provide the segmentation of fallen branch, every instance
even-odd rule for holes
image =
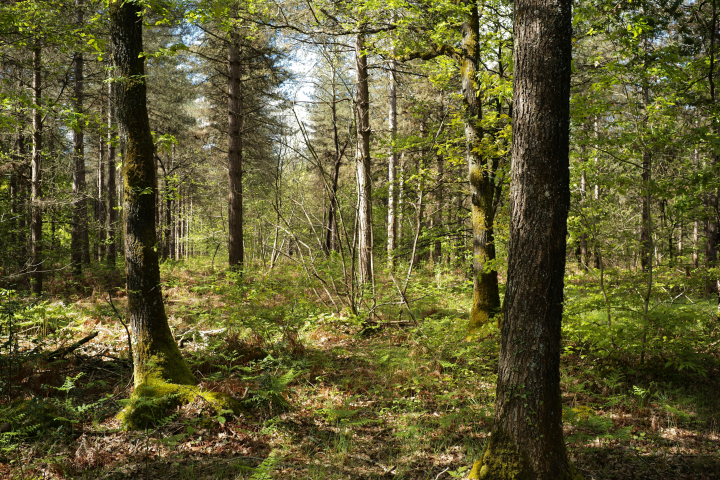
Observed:
[[[45,357],[49,361],[59,359],[72,352],[93,339],[98,336],[98,332],[96,331],[69,346],[60,348],[52,352]]]

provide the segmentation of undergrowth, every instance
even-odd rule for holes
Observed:
[[[201,397],[166,412],[145,430],[122,431],[115,417],[130,394],[130,369],[125,332],[103,294],[109,287],[87,288],[87,295],[30,299],[13,292],[1,291],[0,331],[0,476],[11,478],[254,478],[374,478],[423,479],[462,478],[482,451],[493,420],[499,332],[494,324],[469,337],[465,326],[473,284],[459,270],[428,266],[413,273],[408,289],[409,313],[388,276],[378,275],[377,301],[354,313],[337,307],[304,272],[281,262],[273,271],[247,269],[243,275],[225,272],[204,259],[163,264],[164,291],[171,328],[202,388],[226,394],[242,407],[232,411],[212,408]],[[562,383],[566,440],[575,464],[587,478],[712,478],[720,469],[718,426],[718,329],[711,304],[693,290],[682,290],[672,282],[672,272],[662,272],[646,314],[640,277],[609,271],[607,301],[589,273],[568,277],[563,335]],[[100,332],[96,339],[68,355],[50,361],[47,354],[93,331]],[[121,293],[115,301],[121,312],[125,303]]]

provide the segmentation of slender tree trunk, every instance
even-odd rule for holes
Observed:
[[[359,256],[358,264],[361,283],[374,283],[373,270],[372,196],[372,188],[370,172],[371,165],[370,148],[370,137],[371,133],[370,124],[368,77],[368,70],[364,33],[358,33],[355,39],[356,83],[356,96],[355,100],[357,135],[356,163],[359,201],[358,206],[358,246]]]
[[[418,179],[417,192],[416,221],[416,234],[418,238],[422,237],[425,227],[425,177],[424,173],[425,167],[425,158],[427,151],[423,149],[417,158],[416,169]],[[419,252],[414,255],[414,264],[416,265],[423,261],[425,261],[427,256],[427,250],[418,248]],[[425,127],[422,123],[420,130],[421,137],[425,137]]]
[[[89,265],[89,240],[87,228],[87,206],[84,149],[84,121],[80,117],[83,113],[83,90],[84,76],[83,71],[84,61],[82,52],[76,52],[74,56],[74,111],[77,116],[75,125],[73,129],[73,139],[74,161],[72,188],[73,192],[71,238],[71,261],[75,275],[81,275],[83,265]],[[76,0],[76,24],[79,26],[83,25],[83,0]]]
[[[583,478],[569,462],[563,438],[560,375],[561,328],[566,251],[567,218],[570,202],[569,177],[569,108],[571,65],[571,0],[516,0],[514,6],[514,107],[510,205],[510,229],[508,275],[498,372],[495,417],[491,435],[481,460],[475,463],[470,479],[566,480]]]
[[[442,243],[439,231],[442,227],[443,214],[444,196],[443,175],[444,177],[444,159],[441,155],[437,155],[436,159],[437,163],[436,192],[436,210],[433,217],[433,226],[435,230],[436,239],[435,241],[433,259],[435,265],[439,265],[442,261]]]
[[[106,229],[108,240],[106,244],[106,263],[111,268],[115,268],[116,262],[116,246],[117,242],[116,237],[117,212],[116,208],[117,204],[116,195],[116,165],[115,161],[117,137],[115,130],[114,82],[110,81],[108,85],[108,150],[107,173],[107,206]]]
[[[134,361],[134,378],[135,386],[158,380],[179,384],[194,384],[195,380],[184,360],[170,330],[164,308],[158,258],[154,211],[157,183],[153,160],[153,145],[146,103],[146,79],[143,59],[141,6],[133,2],[111,2],[109,6],[110,32],[113,59],[116,66],[115,77],[125,79],[117,82],[115,102],[119,127],[126,144],[123,165],[124,188],[123,199],[125,254],[125,269],[127,281],[127,315],[131,324]]]
[[[470,13],[470,17],[462,26],[463,35],[462,40],[463,55],[461,72],[462,78],[462,91],[465,109],[465,129],[466,151],[471,198],[471,213],[473,236],[473,300],[470,313],[469,329],[473,331],[485,324],[499,312],[500,304],[497,269],[487,266],[495,261],[494,229],[494,207],[493,202],[495,189],[493,164],[496,168],[496,162],[491,162],[476,151],[477,147],[482,140],[484,133],[480,124],[482,117],[481,104],[477,94],[476,76],[479,62],[479,14],[477,2],[472,0],[473,5]]]
[[[589,264],[588,249],[588,237],[587,232],[589,221],[587,220],[587,216],[583,215],[584,220],[581,223],[583,230],[580,236],[580,253],[579,257],[580,263],[580,269],[583,271],[588,271]],[[584,165],[587,161],[586,155],[583,155],[582,160],[583,164],[583,168],[581,172],[580,185],[580,209],[586,214],[586,204],[587,190],[586,173]]]
[[[697,209],[695,209],[695,217],[693,223],[693,234],[692,239],[693,243],[692,260],[693,268],[697,269],[699,265],[698,245],[699,241],[699,223],[697,217]],[[694,170],[697,172],[699,160],[699,151],[696,145],[694,152]]]
[[[396,247],[401,243],[403,236],[404,203],[405,176],[405,153],[404,151],[400,153],[399,166],[397,196],[397,214]]]
[[[105,137],[101,135],[99,141],[99,151],[97,181],[97,198],[96,203],[97,207],[98,235],[98,239],[97,258],[98,262],[102,262],[106,248],[107,234],[106,227],[107,207],[105,198],[107,189],[106,185],[106,142]],[[105,102],[101,95],[101,118],[104,118],[106,114]]]
[[[717,223],[718,207],[718,197],[717,192],[714,188],[706,197],[706,210],[709,216],[706,222],[706,246],[705,250],[706,256],[706,264],[708,268],[713,268],[717,266],[717,253],[718,231]],[[712,7],[711,29],[709,33],[711,42],[708,78],[710,93],[710,101],[712,108],[715,108],[717,102],[715,81],[716,56],[715,49],[718,14],[715,0],[712,0]],[[711,279],[706,288],[709,293],[719,293],[718,288],[716,279]],[[713,115],[711,121],[711,131],[717,136],[720,132],[720,124]],[[711,158],[711,167],[714,172],[718,162],[718,155],[712,153]]]
[[[651,197],[645,193],[649,191],[650,186],[652,157],[650,152],[646,149],[643,153],[642,160],[642,174],[641,178],[643,187],[642,206],[642,220],[640,240],[641,248],[641,267],[643,271],[648,271],[652,260],[652,244],[650,236],[649,224],[650,220],[650,203]]]
[[[387,232],[388,240],[387,244],[388,266],[392,269],[395,265],[395,258],[397,223],[397,191],[396,180],[398,155],[395,149],[395,142],[397,134],[397,85],[396,76],[397,62],[393,60],[390,63],[389,92],[388,99],[389,108],[388,117],[390,140],[390,151],[388,159],[388,213]]]
[[[33,293],[37,295],[41,294],[43,287],[42,233],[42,178],[41,174],[42,160],[42,114],[40,110],[42,73],[41,66],[41,48],[37,45],[33,50],[33,144],[31,174],[31,288]]]
[[[327,254],[331,251],[338,251],[339,247],[338,239],[338,222],[337,218],[339,207],[337,197],[339,174],[343,152],[341,149],[339,135],[337,125],[337,104],[336,100],[337,96],[336,87],[335,70],[333,67],[332,74],[332,92],[331,115],[331,120],[333,128],[334,153],[333,164],[333,173],[330,187],[325,244],[324,248]]]
[[[27,248],[27,215],[28,211],[27,204],[27,176],[25,160],[25,138],[23,133],[19,128],[16,141],[16,149],[18,161],[17,186],[17,213],[18,225],[17,234],[18,264],[22,272],[27,272],[29,262]]]
[[[243,231],[243,197],[242,174],[242,131],[243,125],[242,102],[240,88],[241,67],[240,62],[240,53],[237,34],[231,33],[228,45],[228,161],[229,191],[228,213],[229,227],[229,268],[242,268],[244,260]]]

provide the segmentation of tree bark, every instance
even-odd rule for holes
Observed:
[[[370,172],[371,165],[370,148],[370,139],[371,131],[370,126],[369,107],[368,70],[364,33],[357,33],[355,40],[356,84],[356,96],[355,101],[357,136],[356,161],[358,189],[358,242],[360,283],[373,283],[373,250],[372,217],[372,188]]]
[[[117,137],[115,131],[115,114],[114,91],[114,82],[110,81],[108,85],[108,142],[107,177],[107,201],[106,232],[108,240],[106,244],[106,263],[110,268],[114,268],[116,263],[116,236],[115,232],[117,219],[116,202],[116,165],[115,161]]]
[[[229,187],[228,217],[229,225],[229,268],[242,268],[244,260],[243,231],[243,197],[242,174],[242,132],[243,124],[240,84],[241,67],[240,62],[240,53],[237,34],[232,32],[228,44],[228,165]]]
[[[107,206],[105,202],[106,190],[106,175],[105,171],[106,167],[106,141],[104,136],[100,134],[99,145],[98,172],[97,175],[97,195],[96,204],[98,228],[97,261],[102,262],[105,252],[106,236],[106,228]],[[104,118],[106,114],[105,102],[101,94],[101,118]]]
[[[154,211],[157,188],[153,157],[153,145],[146,104],[146,89],[142,39],[141,5],[133,2],[110,2],[109,7],[111,43],[117,81],[115,103],[121,136],[126,140],[123,167],[124,186],[123,201],[125,252],[125,269],[127,281],[128,315],[131,324],[134,362],[134,382],[136,387],[155,379],[177,384],[195,384],[195,379],[184,361],[170,330],[164,308],[160,279]]]
[[[570,201],[569,178],[569,111],[571,60],[571,0],[516,0],[514,7],[514,112],[510,204],[510,230],[508,272],[497,386],[495,418],[491,435],[481,460],[475,463],[470,479],[558,480],[583,478],[569,462],[563,438],[559,364],[560,359],[563,289],[566,255],[567,218]]]
[[[330,187],[326,234],[324,249],[326,253],[339,250],[339,235],[337,215],[339,214],[339,207],[337,197],[339,174],[344,147],[341,150],[339,135],[337,125],[337,112],[336,71],[334,67],[332,69],[332,88],[331,111],[331,119],[333,131],[334,150],[333,167],[333,173]]]
[[[42,234],[42,178],[41,174],[42,160],[42,114],[40,109],[42,72],[41,67],[41,48],[37,45],[33,50],[33,143],[31,173],[31,265],[30,272],[32,292],[37,295],[41,294],[43,287]]]
[[[395,265],[395,251],[397,244],[396,234],[397,230],[397,188],[396,183],[398,154],[395,150],[395,142],[397,134],[397,83],[395,75],[395,71],[397,68],[397,62],[393,60],[390,63],[389,92],[388,99],[389,108],[388,117],[390,140],[390,151],[388,159],[388,199],[387,244],[388,266],[392,269]]]
[[[471,198],[471,213],[473,236],[473,300],[470,313],[469,329],[473,332],[485,324],[499,312],[501,306],[500,302],[497,271],[492,265],[495,259],[494,230],[494,208],[493,201],[495,190],[494,171],[497,167],[497,162],[483,157],[477,150],[484,133],[480,124],[482,117],[481,103],[477,95],[476,77],[479,60],[479,15],[477,3],[473,2],[469,20],[462,24],[462,42],[463,54],[461,70],[463,99],[465,110],[465,129],[466,151]]]
[[[87,227],[87,207],[84,150],[84,122],[80,117],[83,113],[83,71],[84,61],[82,52],[76,52],[74,56],[74,112],[76,116],[73,131],[74,162],[72,188],[73,192],[71,238],[71,261],[74,275],[81,275],[83,266],[89,264],[89,247]],[[83,23],[83,5],[82,0],[76,0],[76,24],[80,27]]]

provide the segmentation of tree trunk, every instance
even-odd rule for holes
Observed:
[[[98,262],[102,262],[105,253],[106,235],[106,230],[105,226],[106,222],[107,212],[105,200],[106,192],[106,175],[105,171],[106,167],[106,144],[105,137],[101,135],[99,141],[99,151],[97,181],[97,198],[96,203],[97,209],[98,235],[97,258]],[[106,113],[105,103],[101,95],[101,118],[104,118]]]
[[[698,245],[699,237],[699,223],[697,217],[697,208],[695,208],[693,226],[693,231],[692,242],[693,240],[692,261],[693,269],[697,269],[699,265]],[[698,165],[699,161],[699,153],[697,145],[694,150],[694,155],[693,159],[694,165],[694,170],[697,174]]]
[[[470,13],[470,17],[462,26],[463,35],[462,39],[463,55],[461,72],[462,78],[462,91],[465,110],[465,129],[466,151],[471,198],[471,213],[473,236],[473,300],[470,313],[469,329],[473,332],[485,324],[500,311],[500,303],[497,270],[491,266],[495,259],[494,230],[494,208],[493,201],[495,190],[494,167],[497,168],[497,163],[485,158],[475,150],[484,136],[481,125],[482,111],[475,81],[479,59],[479,11],[475,2]]]
[[[33,51],[33,144],[31,174],[31,274],[31,289],[34,294],[40,295],[43,287],[42,240],[42,209],[41,205],[42,195],[42,178],[41,174],[42,160],[42,114],[39,107],[41,100],[41,79],[42,75],[41,64],[41,48],[36,46]]]
[[[341,150],[337,125],[336,88],[335,70],[333,67],[332,72],[332,90],[331,119],[333,127],[334,154],[333,173],[331,181],[329,196],[329,205],[328,210],[326,235],[324,248],[326,253],[339,250],[339,237],[338,222],[337,218],[339,207],[337,199],[340,166],[344,148]]]
[[[567,218],[570,201],[569,178],[569,111],[571,60],[571,0],[516,0],[514,7],[514,111],[510,203],[510,228],[508,274],[498,372],[495,415],[492,432],[481,460],[475,463],[470,479],[562,480],[583,478],[569,462],[563,438],[559,364],[560,358],[563,293],[566,253]]]
[[[106,263],[110,268],[114,268],[116,263],[116,231],[117,213],[116,208],[116,165],[115,161],[117,137],[115,131],[115,114],[114,91],[114,82],[110,81],[108,85],[108,150],[107,173],[107,204],[106,231],[108,239],[106,246]]]
[[[243,126],[242,103],[240,88],[240,77],[241,73],[240,54],[237,34],[231,33],[228,45],[228,165],[229,187],[228,217],[229,225],[229,267],[242,269],[244,258],[243,235],[243,197],[242,174],[242,130]]]
[[[194,384],[195,380],[184,360],[170,330],[164,308],[160,280],[154,212],[157,189],[153,158],[153,145],[146,104],[146,90],[142,38],[141,6],[132,2],[111,2],[109,6],[110,32],[116,77],[123,79],[117,82],[115,103],[121,135],[126,141],[123,169],[124,184],[123,199],[125,254],[125,267],[128,299],[127,314],[131,323],[134,361],[134,382],[136,387],[149,381],[158,380],[179,384]]]
[[[397,162],[398,157],[395,148],[395,142],[397,134],[397,83],[395,75],[395,71],[397,68],[397,62],[393,60],[390,64],[389,91],[388,101],[389,107],[388,119],[390,139],[390,151],[388,159],[388,212],[387,233],[388,239],[387,244],[388,266],[392,269],[395,265],[395,257],[397,222],[397,188],[396,184]]]
[[[73,134],[74,163],[72,187],[73,192],[71,238],[71,261],[74,275],[81,275],[83,266],[89,264],[89,241],[87,227],[87,206],[84,149],[84,122],[80,116],[83,114],[83,68],[84,64],[82,52],[76,52],[74,56],[74,112],[76,116]],[[79,26],[83,25],[83,0],[76,0],[76,24]]]
[[[444,230],[442,223],[443,218],[444,192],[443,182],[444,170],[444,159],[439,153],[436,157],[437,165],[436,190],[436,210],[433,217],[433,226],[436,238],[434,247],[433,258],[434,264],[438,265],[442,263],[442,243],[440,233],[441,229]]]
[[[358,193],[359,198],[358,203],[358,248],[359,256],[358,263],[361,283],[373,283],[373,250],[372,217],[372,189],[370,171],[371,166],[370,147],[370,134],[368,74],[367,58],[365,50],[365,37],[364,33],[358,33],[355,40],[356,82],[356,96],[355,100],[357,135],[356,163],[357,171]]]

